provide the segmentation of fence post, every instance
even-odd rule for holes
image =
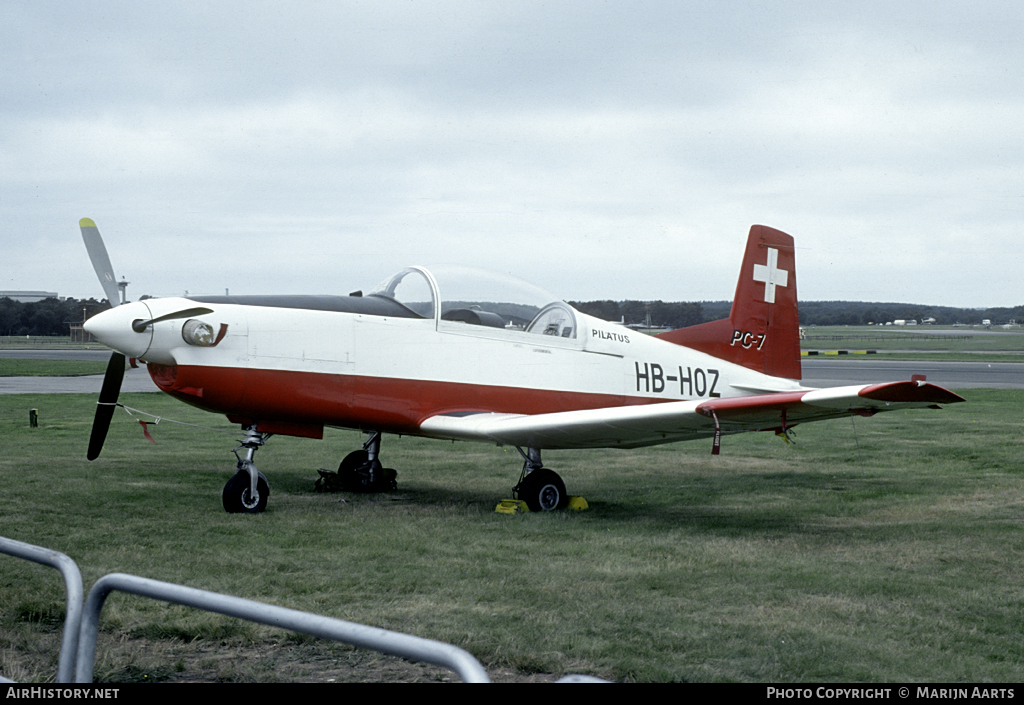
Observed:
[[[0,536],[0,552],[55,568],[60,571],[64,579],[66,592],[66,612],[56,679],[58,683],[72,683],[75,670],[75,660],[78,652],[80,625],[82,621],[83,599],[84,590],[80,572],[75,562],[62,553]]]

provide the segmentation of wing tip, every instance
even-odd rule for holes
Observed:
[[[936,404],[947,404],[965,402],[964,398],[942,387],[922,381],[894,382],[871,385],[861,390],[858,395],[864,398],[880,401],[891,402],[928,402]]]
[[[80,227],[84,228],[89,227],[95,228],[96,226],[95,222],[89,218],[82,218],[79,222]]]

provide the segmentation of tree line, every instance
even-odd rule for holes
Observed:
[[[875,303],[832,301],[800,302],[800,323],[805,326],[852,325],[882,324],[896,320],[922,320],[933,318],[937,325],[978,325],[987,318],[997,325],[1013,320],[1024,323],[1024,305],[1010,308],[973,309],[893,303]],[[642,326],[646,324],[649,316],[650,326],[674,329],[728,317],[732,302],[725,301],[709,302],[617,301],[602,300],[585,302],[569,302],[578,310],[604,320]],[[67,336],[71,325],[79,325],[86,318],[110,307],[106,300],[66,298],[62,300],[51,298],[36,302],[20,302],[0,297],[0,336]]]
[[[932,318],[936,325],[979,325],[986,319],[997,325],[1014,320],[1024,323],[1024,305],[1010,308],[996,307],[984,309],[976,309],[893,303],[875,303],[828,301],[800,302],[800,324],[822,326],[883,324],[897,320],[913,320],[921,322]]]
[[[91,298],[83,300],[71,298],[62,299],[50,298],[35,302],[21,302],[5,297],[0,299],[0,336],[68,336],[71,325],[80,325],[84,319],[110,307],[106,300],[100,301]]]
[[[701,303],[668,303],[661,301],[646,302],[630,300],[618,302],[605,300],[603,301],[577,302],[568,302],[577,310],[603,320],[641,326],[645,325],[649,315],[651,327],[679,328],[701,323],[705,321]]]
[[[800,323],[804,326],[831,326],[884,324],[899,320],[915,320],[920,322],[931,318],[936,325],[979,325],[986,319],[997,325],[1013,320],[1024,324],[1024,306],[977,309],[898,303],[827,301],[810,301],[799,303]],[[592,301],[588,302],[570,302],[576,309],[604,320],[640,325],[644,324],[649,312],[651,325],[657,327],[678,328],[729,317],[732,301],[722,301],[691,303],[678,303],[627,301]]]

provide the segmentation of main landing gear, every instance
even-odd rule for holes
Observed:
[[[224,486],[222,497],[224,509],[230,513],[259,513],[265,510],[269,496],[269,485],[265,476],[259,472],[253,460],[255,453],[274,434],[257,432],[255,425],[243,427],[245,436],[233,451],[237,460],[236,472]],[[513,489],[514,498],[524,501],[532,512],[549,511],[565,508],[570,502],[564,483],[557,473],[543,466],[540,449],[528,448],[526,452],[516,447],[525,461],[518,484]],[[396,471],[381,466],[379,456],[381,435],[379,431],[371,431],[361,450],[353,451],[344,458],[338,469],[338,476],[345,491],[356,492],[385,492],[397,489]],[[238,454],[244,448],[244,457]]]
[[[240,441],[241,445],[233,451],[237,459],[236,474],[230,478],[224,487],[222,497],[224,509],[230,513],[258,513],[265,510],[269,496],[269,485],[265,476],[258,471],[253,459],[255,453],[272,434],[259,433],[254,426],[244,426],[245,438]],[[244,458],[239,456],[238,450],[246,449]]]
[[[519,482],[513,490],[515,498],[526,502],[529,509],[534,512],[543,511],[549,511],[565,508],[569,501],[564,483],[557,473],[542,466],[540,450],[535,448],[529,448],[525,454],[522,449],[516,448],[525,460]]]
[[[383,468],[379,459],[381,436],[380,431],[370,431],[362,449],[351,452],[341,462],[337,472],[343,491],[354,492],[389,492],[397,489],[396,471],[389,468]]]

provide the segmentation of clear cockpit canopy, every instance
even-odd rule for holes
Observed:
[[[489,327],[564,338],[576,338],[576,322],[571,307],[542,289],[511,276],[496,272],[457,266],[442,265],[428,270],[436,283],[436,295],[428,276],[422,268],[408,268],[387,279],[369,292],[366,296],[382,296],[397,302],[420,317],[434,318],[436,305],[440,305],[440,319],[449,330],[461,325]]]

